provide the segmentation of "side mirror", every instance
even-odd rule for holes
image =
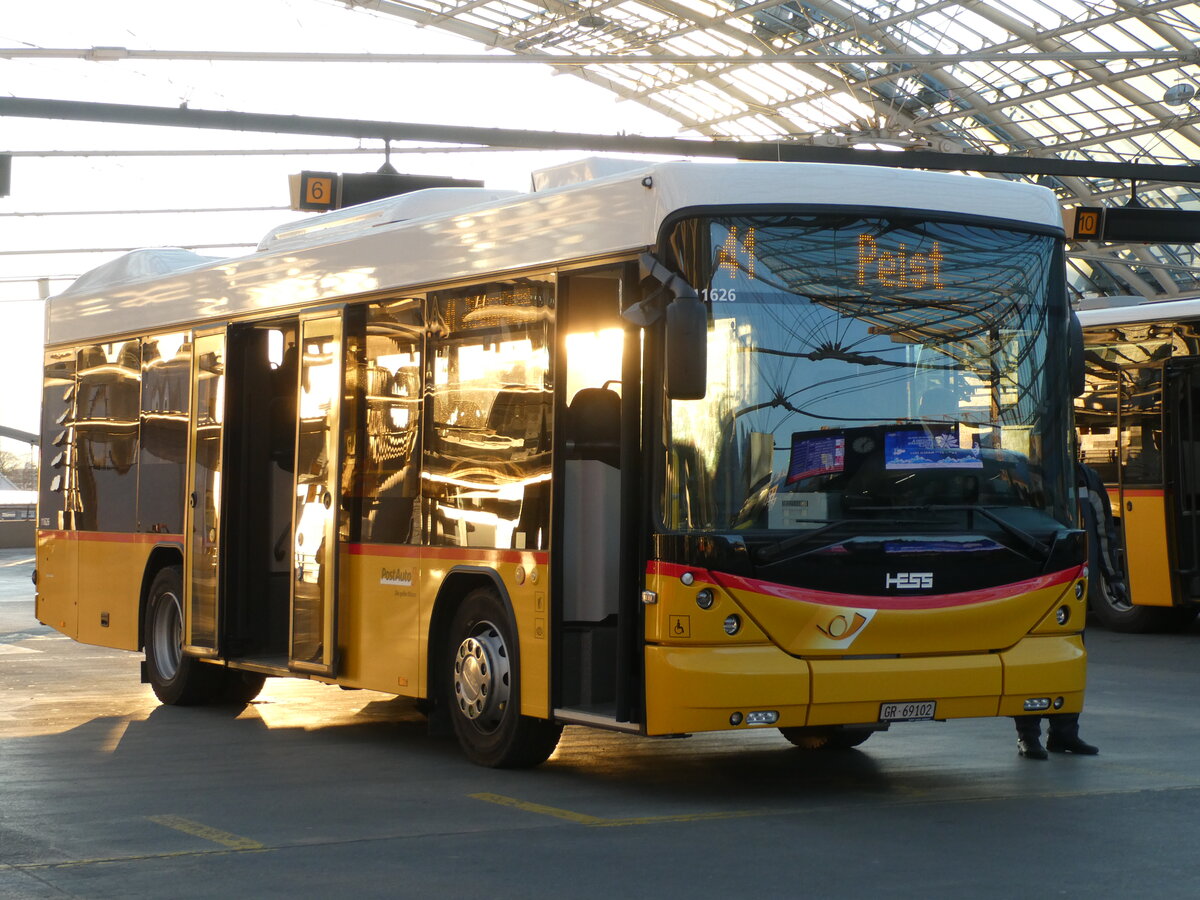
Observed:
[[[674,400],[704,399],[707,385],[707,340],[708,318],[706,305],[692,292],[691,296],[676,297],[666,308],[666,390],[668,397]]]
[[[1083,329],[1076,313],[1071,310],[1068,330],[1069,346],[1068,372],[1069,384],[1072,397],[1079,397],[1084,393],[1086,386],[1085,350],[1084,345]]]

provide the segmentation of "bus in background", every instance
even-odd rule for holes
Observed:
[[[551,755],[566,723],[654,736],[771,727],[800,748],[851,747],[897,722],[1080,711],[1085,686],[1085,542],[1076,520],[1069,386],[1083,376],[1066,296],[1061,217],[1051,192],[1033,186],[961,176],[829,165],[662,163],[591,160],[538,173],[531,194],[450,188],[420,191],[280,227],[246,257],[211,261],[176,251],[142,251],[95,270],[48,304],[37,568],[37,618],[79,641],[145,652],[144,677],[164,704],[249,703],[268,676],[288,676],[418,698],[435,728],[452,728],[469,759],[487,766],[533,766]]]
[[[1075,404],[1080,460],[1098,472],[1110,494],[1114,516],[1122,526],[1128,592],[1115,591],[1092,573],[1090,606],[1099,620],[1114,630],[1137,632],[1186,628],[1200,610],[1200,308],[1200,298],[1148,302],[1139,298],[1103,298],[1084,302],[1077,314],[1085,333],[1086,388]]]

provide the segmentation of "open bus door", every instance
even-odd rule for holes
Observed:
[[[224,413],[226,378],[226,332],[222,329],[215,332],[197,332],[193,342],[191,390],[191,420],[187,482],[189,491],[185,511],[184,620],[183,650],[194,656],[212,657],[218,655],[221,568],[220,564]]]
[[[1176,601],[1187,603],[1200,597],[1200,357],[1175,357],[1165,364],[1163,379],[1163,428],[1165,439],[1164,477],[1168,488],[1168,510],[1172,517],[1168,530],[1172,537],[1172,568],[1175,578]]]
[[[562,720],[637,731],[641,720],[640,611],[640,566],[638,466],[641,389],[640,333],[620,319],[623,286],[629,284],[626,267],[612,266],[568,274],[560,278],[561,383],[565,385],[556,415],[561,438],[554,479],[557,486],[555,534],[554,592],[557,597],[555,627],[556,715]]]
[[[343,313],[324,311],[299,317],[299,376],[291,544],[291,580],[289,667],[294,670],[331,676],[336,675],[336,605],[338,581],[338,508],[340,460],[341,380],[343,369]]]

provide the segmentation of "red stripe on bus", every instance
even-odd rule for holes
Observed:
[[[1165,489],[1125,489],[1121,495],[1125,497],[1152,497],[1161,498],[1165,496]]]
[[[417,559],[424,558],[441,558],[492,563],[510,563],[544,565],[548,563],[549,557],[548,552],[542,551],[537,552],[531,551],[452,547],[421,547],[409,545],[375,544],[352,543],[346,545],[347,551],[350,555],[372,556],[382,556]]]
[[[1017,595],[1071,582],[1080,576],[1084,566],[1074,567],[1023,581],[978,590],[938,595],[871,595],[841,594],[784,585],[751,578],[673,564],[652,561],[647,568],[648,573],[675,578],[689,571],[696,579],[709,581],[729,590],[739,590],[762,594],[783,599],[829,606],[844,606],[875,609],[934,609],[973,605],[1010,598]]]
[[[122,533],[106,532],[38,530],[37,535],[38,539],[46,538],[51,539],[87,542],[127,543],[156,543],[183,542],[183,535],[160,533]]]

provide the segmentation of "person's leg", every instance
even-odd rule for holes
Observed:
[[[1035,759],[1047,759],[1047,753],[1040,743],[1041,727],[1041,715],[1023,715],[1013,717],[1018,737],[1018,752],[1021,757]]]
[[[1099,752],[1098,747],[1087,743],[1079,738],[1079,714],[1055,714],[1048,717],[1049,722],[1046,749],[1051,752],[1060,753],[1068,752],[1083,755],[1095,755]]]

